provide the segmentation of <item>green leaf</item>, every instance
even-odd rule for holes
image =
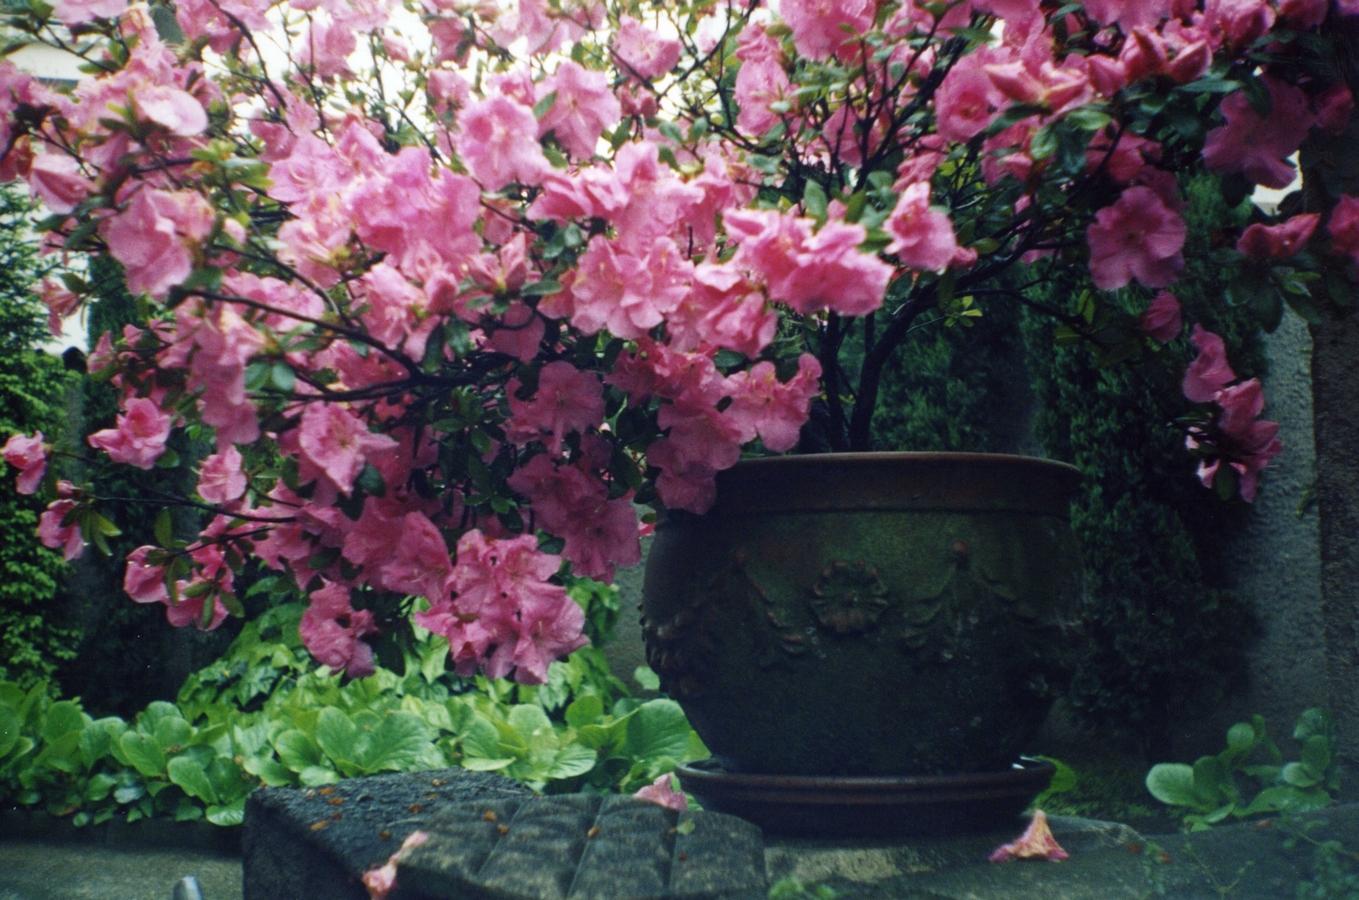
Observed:
[[[172,517],[169,508],[163,508],[157,516],[153,527],[155,538],[160,546],[167,549],[173,549],[174,544],[173,527]]]
[[[217,804],[218,797],[204,768],[185,754],[169,760],[167,770],[170,781],[180,787],[187,794],[209,804]]]
[[[310,766],[299,772],[299,783],[305,787],[313,787],[335,783],[341,780],[340,774],[332,769],[321,766]]]
[[[1332,759],[1332,752],[1331,743],[1325,735],[1315,734],[1306,739],[1303,744],[1300,756],[1302,764],[1319,779],[1323,777],[1330,767]]]
[[[122,735],[119,743],[124,754],[141,775],[151,777],[163,775],[166,765],[166,758],[159,745],[153,737],[137,731],[130,731]]]
[[[80,751],[80,732],[69,732],[53,740],[45,742],[32,764],[36,767],[46,767],[70,774],[80,771],[82,762]]]
[[[574,728],[598,723],[603,715],[603,700],[595,695],[585,695],[577,698],[568,705],[565,714],[566,723]]]
[[[171,748],[182,748],[189,745],[193,737],[193,729],[188,722],[177,715],[161,719],[155,723],[154,734],[157,743],[167,754],[173,752]]]
[[[670,141],[678,145],[684,143],[684,137],[682,131],[675,123],[668,121],[660,121],[657,126],[659,132]]]
[[[598,755],[596,751],[580,744],[569,744],[556,752],[545,774],[548,779],[564,779],[586,774],[592,770],[598,762]]]
[[[14,749],[19,742],[21,725],[19,719],[8,706],[0,706],[0,759],[4,758]]]
[[[479,757],[464,757],[460,762],[461,767],[470,771],[496,771],[507,767],[518,761],[513,758],[507,758],[491,759]]]
[[[1197,807],[1198,803],[1194,790],[1194,771],[1190,765],[1179,763],[1164,763],[1153,766],[1146,778],[1146,787],[1153,797],[1165,804],[1176,806]]]
[[[321,749],[314,740],[301,730],[286,730],[274,738],[272,743],[282,763],[293,772],[301,773],[306,768],[319,765],[324,758]]]
[[[244,808],[246,799],[242,797],[225,806],[209,806],[206,815],[207,820],[214,825],[225,827],[236,826],[243,824],[244,818]]]
[[[820,223],[824,223],[828,214],[828,197],[822,186],[814,180],[807,180],[802,200],[806,213]]]
[[[326,707],[320,711],[315,736],[316,743],[333,762],[356,765],[359,752],[359,730],[352,720],[342,712],[332,707]]]
[[[660,690],[660,680],[658,675],[648,666],[640,666],[634,669],[633,677],[636,682],[642,689],[650,691]]]
[[[285,393],[292,393],[296,383],[296,376],[291,366],[283,361],[278,361],[272,366],[270,375],[272,385],[279,391]]]
[[[379,726],[367,735],[367,740],[358,760],[365,772],[402,771],[413,769],[431,744],[433,734],[423,720],[413,712],[403,711],[393,711],[386,715]]]
[[[541,120],[546,113],[554,106],[558,96],[556,90],[546,95],[533,106],[533,114],[535,118]]]
[[[1109,115],[1102,111],[1091,107],[1080,107],[1068,113],[1065,118],[1076,127],[1084,131],[1097,131],[1104,128],[1112,121]]]
[[[78,705],[71,701],[60,701],[55,703],[48,709],[42,732],[43,739],[49,741],[54,740],[71,732],[83,731],[86,720]]]
[[[677,760],[682,760],[689,745],[690,726],[681,708],[671,699],[655,699],[642,704],[629,719],[626,732],[625,751],[637,761],[655,761],[665,757]]]

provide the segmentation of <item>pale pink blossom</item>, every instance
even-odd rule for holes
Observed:
[[[1139,326],[1143,333],[1162,343],[1168,342],[1179,336],[1182,329],[1182,310],[1177,298],[1168,291],[1161,290],[1154,298],[1139,320]]]
[[[79,162],[73,157],[63,152],[48,151],[37,154],[30,164],[27,180],[31,190],[52,212],[64,214],[69,213],[92,193],[95,187],[94,183],[83,174]]]
[[[128,0],[56,0],[53,7],[53,13],[58,20],[67,25],[79,25],[97,18],[110,19],[115,18],[128,9]]]
[[[171,134],[179,136],[192,136],[200,134],[207,129],[209,123],[207,114],[200,102],[187,92],[171,86],[156,84],[143,84],[131,93],[133,109],[139,119],[159,126]]]
[[[360,638],[379,632],[370,610],[356,610],[351,606],[349,589],[339,583],[327,583],[324,587],[311,593],[309,605],[299,621],[298,631],[305,646],[317,661],[354,678],[367,677],[375,672],[374,660],[371,646]]]
[[[678,40],[663,37],[630,16],[624,15],[620,17],[620,25],[613,39],[613,50],[629,73],[644,80],[656,78],[669,72],[678,63],[682,48]]]
[[[539,596],[529,597],[521,604],[513,624],[515,635],[513,643],[505,642],[496,647],[486,668],[489,677],[505,677],[512,665],[515,681],[526,684],[546,684],[548,664],[590,643],[582,633],[585,618],[583,609],[563,593],[550,599]]]
[[[751,23],[745,27],[738,38],[737,58],[742,61],[734,86],[735,97],[738,104],[737,126],[743,133],[756,137],[761,136],[780,121],[781,114],[771,109],[771,105],[782,101],[792,93],[791,83],[785,70],[782,53],[778,43],[761,25]]]
[[[31,437],[16,433],[9,438],[0,452],[6,462],[20,471],[16,481],[16,491],[23,495],[35,494],[46,471],[47,461],[47,451],[42,432],[38,431]]]
[[[132,294],[147,293],[158,299],[163,298],[170,288],[185,281],[194,269],[193,246],[206,239],[211,230],[215,214],[208,202],[198,193],[174,192],[145,188],[136,193],[122,212],[105,220],[100,226],[100,232],[108,246],[110,254],[125,267],[127,288]]]
[[[127,402],[123,413],[118,416],[115,428],[101,430],[89,435],[87,439],[90,445],[103,450],[116,462],[149,470],[164,452],[173,419],[172,415],[161,410],[154,401],[146,398],[134,398]]]
[[[616,126],[621,117],[621,107],[604,74],[585,69],[573,61],[568,60],[538,86],[539,100],[555,93],[555,99],[538,124],[539,137],[552,132],[566,150],[576,159],[587,159],[594,155],[600,137],[604,130]]]
[[[428,840],[429,835],[425,831],[415,830],[404,839],[401,846],[383,865],[370,869],[364,873],[361,880],[368,892],[370,900],[387,900],[388,895],[396,888],[397,865],[416,848]]]
[[[1056,862],[1068,859],[1069,855],[1058,843],[1052,834],[1045,814],[1040,810],[1035,810],[1029,825],[1019,838],[996,849],[989,857],[990,862],[1005,862],[1017,859],[1043,859]]]
[[[1226,360],[1225,344],[1220,336],[1205,330],[1196,323],[1191,339],[1198,349],[1198,354],[1186,371],[1182,387],[1184,395],[1192,401],[1200,403],[1210,401],[1228,384],[1237,378]]]
[[[460,131],[457,143],[462,159],[475,178],[489,191],[498,190],[511,182],[536,183],[550,168],[537,139],[539,124],[530,109],[499,94],[484,100],[470,103],[456,115]]]
[[[1122,287],[1134,280],[1148,287],[1165,287],[1175,280],[1183,263],[1181,252],[1187,233],[1187,227],[1181,216],[1168,207],[1151,188],[1135,185],[1125,190],[1114,204],[1097,211],[1094,222],[1087,229],[1092,280],[1103,291]]]
[[[982,49],[964,56],[946,75],[935,94],[935,104],[938,134],[950,141],[966,142],[987,129],[1006,103],[1005,97],[983,70],[991,56]]]
[[[77,312],[82,304],[81,298],[66,288],[62,282],[51,278],[43,278],[33,289],[48,309],[48,328],[53,335],[59,337],[63,334],[63,320]]]
[[[688,809],[687,799],[683,792],[676,791],[673,786],[673,776],[668,773],[659,776],[650,784],[636,791],[632,796],[638,799],[648,801],[679,812],[684,811]]]
[[[799,54],[814,60],[823,60],[841,51],[844,46],[872,27],[875,5],[867,0],[782,0],[779,7],[780,15],[791,29],[795,46]]]
[[[441,532],[426,515],[418,511],[405,513],[400,525],[400,539],[396,542],[394,553],[380,568],[381,582],[387,589],[424,597],[433,603],[446,596],[453,571],[449,550]]]
[[[204,459],[200,467],[198,486],[199,496],[209,503],[226,504],[239,499],[245,492],[247,485],[247,478],[242,468],[243,461],[240,453],[235,446],[229,446],[224,451],[210,455]]]
[[[777,379],[773,363],[766,361],[757,362],[748,372],[739,372],[728,378],[734,400],[724,413],[741,427],[741,442],[752,440],[758,435],[767,449],[776,452],[791,450],[798,442],[801,426],[807,421],[811,401],[820,391],[821,365],[813,355],[804,353],[800,358],[798,372],[786,383]]]
[[[40,515],[37,533],[42,545],[52,549],[62,549],[65,561],[70,561],[79,557],[83,551],[84,541],[78,523],[62,524],[65,519],[76,507],[76,501],[71,499],[58,499],[50,503],[45,511]]]

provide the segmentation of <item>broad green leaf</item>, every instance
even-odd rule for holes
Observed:
[[[161,775],[165,772],[166,758],[160,747],[153,737],[142,733],[130,731],[122,735],[119,744],[128,761],[142,774],[149,777]]]
[[[464,757],[497,760],[504,758],[501,747],[499,732],[494,723],[479,712],[475,712],[458,733]]]
[[[1191,766],[1180,763],[1164,763],[1153,766],[1146,778],[1146,788],[1156,799],[1165,804],[1177,806],[1196,807],[1198,803],[1194,790],[1194,772]]]
[[[633,758],[643,761],[651,761],[666,757],[678,760],[683,758],[689,745],[690,726],[681,708],[671,699],[656,699],[643,704],[628,721],[624,751]]]
[[[293,729],[281,733],[273,739],[273,745],[278,754],[280,761],[291,770],[299,773],[309,767],[319,765],[323,759],[322,751],[315,741],[300,730]]]
[[[69,733],[83,730],[87,720],[77,703],[69,701],[59,701],[51,705],[47,712],[42,731],[43,740],[52,741]]]
[[[106,724],[107,720],[97,720],[89,723],[82,730],[80,740],[80,747],[83,761],[86,769],[92,769],[97,761],[109,753],[113,738]]]
[[[644,690],[652,691],[659,690],[660,684],[659,676],[648,666],[639,666],[634,670],[633,677],[639,686]]]
[[[247,757],[243,763],[243,767],[245,771],[260,778],[265,785],[273,787],[280,786],[289,786],[295,783],[295,771],[277,760],[271,758]]]
[[[33,763],[36,767],[46,767],[70,774],[80,771],[82,767],[80,744],[81,731],[64,733],[54,740],[46,741]]]
[[[577,698],[568,705],[565,714],[565,719],[569,726],[576,728],[586,725],[597,724],[603,715],[603,700],[596,695],[586,695]]]
[[[431,742],[433,735],[430,729],[420,717],[411,712],[403,711],[394,711],[385,716],[380,725],[367,735],[367,741],[358,762],[366,772],[393,771],[405,771],[413,768]]]
[[[193,738],[194,733],[192,728],[187,721],[178,716],[171,717],[166,716],[155,723],[154,736],[158,745],[168,754],[172,753],[189,745]]]
[[[496,771],[505,768],[518,761],[512,758],[503,758],[497,759],[477,757],[464,757],[460,763],[461,767],[470,771]]]
[[[1308,766],[1299,762],[1290,762],[1284,766],[1280,774],[1281,780],[1288,785],[1299,788],[1310,788],[1318,784],[1321,780],[1324,769],[1322,774],[1313,772]]]
[[[321,766],[310,766],[299,772],[299,781],[303,787],[312,787],[335,783],[342,779],[340,774],[334,770]]]
[[[178,756],[168,761],[167,772],[171,781],[182,789],[187,794],[209,804],[217,804],[218,797],[205,770],[200,764],[185,756]]]
[[[359,753],[359,729],[349,717],[333,707],[328,707],[320,711],[315,736],[316,742],[332,761],[356,764]]]
[[[105,799],[118,785],[117,780],[104,773],[97,773],[89,778],[86,784],[83,799],[88,802],[97,802]]]
[[[1323,777],[1330,766],[1332,758],[1331,743],[1326,736],[1319,734],[1313,734],[1304,741],[1301,751],[1301,763],[1319,778]]]
[[[244,819],[244,812],[245,798],[242,797],[225,806],[209,806],[206,815],[207,820],[215,825],[225,827],[241,825]]]
[[[1237,723],[1230,728],[1227,734],[1228,748],[1244,752],[1253,749],[1258,739],[1255,729],[1249,723]]]
[[[565,779],[589,773],[599,761],[597,752],[580,744],[570,744],[557,751],[545,773],[548,779]]]
[[[8,705],[0,706],[0,759],[2,759],[13,750],[20,740],[20,723],[18,718]]]

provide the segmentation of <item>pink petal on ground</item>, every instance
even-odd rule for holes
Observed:
[[[1004,862],[1017,859],[1041,858],[1056,862],[1069,858],[1069,854],[1058,844],[1051,832],[1046,815],[1040,810],[1036,810],[1028,827],[1019,838],[996,849],[989,857],[990,862]]]

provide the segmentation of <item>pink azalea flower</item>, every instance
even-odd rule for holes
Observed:
[[[1295,169],[1287,159],[1297,150],[1314,120],[1305,95],[1300,89],[1266,74],[1261,79],[1269,90],[1272,110],[1267,118],[1257,113],[1242,90],[1229,95],[1221,103],[1220,109],[1226,121],[1225,125],[1209,131],[1203,149],[1203,159],[1209,170],[1224,174],[1242,174],[1257,184],[1272,188],[1285,188],[1293,181]]]
[[[493,653],[487,669],[489,677],[503,677],[513,665],[515,681],[525,684],[546,684],[548,664],[590,643],[582,633],[585,612],[563,592],[550,600],[540,596],[529,598],[521,604],[513,626],[517,636],[514,642],[502,642]]]
[[[375,867],[365,872],[361,880],[369,894],[370,900],[387,900],[388,895],[396,888],[397,865],[417,847],[425,843],[429,836],[426,832],[416,830],[406,837],[401,846],[382,866]]]
[[[1215,401],[1221,409],[1213,429],[1209,433],[1195,428],[1185,440],[1191,450],[1209,446],[1216,455],[1199,466],[1199,478],[1206,487],[1212,487],[1222,462],[1226,461],[1238,474],[1239,495],[1248,502],[1253,502],[1256,496],[1258,475],[1283,448],[1277,437],[1278,423],[1258,419],[1265,403],[1259,379],[1251,379],[1240,384],[1224,388],[1215,395]]]
[[[144,188],[136,193],[122,212],[105,220],[100,226],[100,232],[108,246],[110,254],[125,267],[127,287],[132,294],[146,293],[161,300],[170,288],[185,281],[193,270],[193,258],[189,244],[203,242],[210,233],[215,216],[213,209],[201,195],[195,193],[173,192]]]
[[[36,155],[30,165],[27,181],[32,191],[52,212],[64,214],[69,213],[89,196],[95,188],[94,183],[83,175],[76,159],[63,152],[47,151]]]
[[[1133,279],[1148,287],[1164,287],[1174,281],[1183,263],[1181,252],[1187,233],[1187,227],[1183,219],[1166,205],[1154,191],[1145,186],[1134,186],[1125,190],[1114,204],[1097,211],[1094,222],[1087,229],[1092,280],[1101,290],[1111,290],[1125,286]]]
[[[783,100],[792,92],[791,83],[785,71],[779,43],[759,25],[752,23],[747,25],[738,38],[737,56],[742,62],[735,81],[734,92],[738,106],[737,127],[744,133],[754,137],[761,136],[780,121],[780,114],[770,109],[770,105]]]
[[[1256,223],[1247,227],[1236,245],[1236,250],[1243,255],[1257,259],[1282,259],[1300,252],[1314,233],[1320,219],[1319,214],[1299,214],[1273,227]]]
[[[516,394],[522,385],[515,379],[506,386],[511,418],[506,430],[507,439],[521,447],[533,440],[541,440],[552,455],[560,455],[565,437],[570,433],[583,433],[602,424],[605,410],[601,383],[596,375],[580,371],[567,362],[560,360],[546,364],[540,371],[538,389],[530,400],[520,400]]]
[[[14,434],[9,438],[0,452],[6,462],[20,471],[16,481],[16,490],[19,494],[30,495],[35,493],[45,473],[47,464],[47,451],[42,432],[38,431],[31,437],[20,434]]]
[[[53,9],[53,14],[58,20],[67,25],[78,25],[91,21],[96,18],[114,19],[128,9],[128,0],[56,0]]]
[[[948,72],[936,92],[935,99],[938,134],[949,141],[966,142],[987,129],[1007,100],[983,70],[990,57],[984,48],[965,56]]]
[[[1359,266],[1359,197],[1346,195],[1342,195],[1334,207],[1327,225],[1327,230],[1331,238],[1333,251],[1339,254],[1348,255],[1355,264]]]
[[[1045,814],[1040,810],[1036,810],[1027,828],[1019,838],[996,849],[989,857],[990,862],[1005,862],[1017,859],[1044,859],[1055,862],[1068,859],[1069,855],[1057,842],[1051,831]]]
[[[630,16],[624,14],[620,19],[620,26],[613,39],[614,52],[631,74],[643,80],[655,78],[669,72],[678,63],[682,48],[679,41],[663,37]]]
[[[538,87],[539,100],[555,93],[556,99],[538,124],[538,136],[553,133],[564,148],[576,159],[587,159],[594,155],[600,137],[604,130],[616,126],[621,117],[621,108],[603,73],[586,70],[574,61],[569,60],[562,63],[553,75],[544,80]]]
[[[151,546],[141,546],[128,555],[123,584],[124,589],[130,598],[139,603],[150,603],[157,602],[169,605],[169,595],[165,583],[165,567],[161,565],[149,565],[146,560],[148,554],[159,549]]]
[[[1146,311],[1142,315],[1139,323],[1141,331],[1161,343],[1170,342],[1180,334],[1182,327],[1182,316],[1181,307],[1176,297],[1169,292],[1162,290],[1156,295]]]
[[[799,54],[814,60],[825,59],[837,53],[848,43],[871,28],[876,7],[867,0],[783,0],[779,7],[780,15],[791,29],[795,46]]]
[[[884,251],[896,255],[908,267],[928,271],[941,271],[947,267],[958,249],[951,221],[946,213],[929,205],[930,187],[927,181],[906,186],[884,227],[893,240]]]
[[[81,298],[66,288],[62,282],[49,278],[43,278],[34,289],[48,309],[48,329],[54,336],[59,337],[63,334],[63,320],[80,309],[82,302]]]
[[[1277,7],[1279,17],[1288,27],[1298,30],[1305,31],[1317,26],[1324,20],[1329,6],[1328,0],[1279,0]]]
[[[118,416],[116,428],[102,430],[89,435],[87,439],[91,446],[104,450],[116,462],[149,470],[164,452],[173,417],[160,409],[154,401],[146,398],[134,398],[126,403],[126,411]]]
[[[159,125],[171,134],[179,136],[192,136],[200,134],[207,129],[209,123],[207,114],[201,103],[185,91],[167,85],[143,84],[131,92],[134,112],[140,120]]]
[[[1343,133],[1355,108],[1354,98],[1347,85],[1342,82],[1336,82],[1328,87],[1313,99],[1313,107],[1315,114],[1317,127],[1330,134],[1339,134]]]
[[[740,457],[740,425],[715,412],[711,414],[688,417],[673,423],[667,436],[652,444],[646,461],[660,471],[656,484],[658,494],[667,507],[686,510],[699,514],[707,511],[716,500],[715,476],[717,472],[732,467]]]
[[[539,125],[529,108],[500,95],[496,95],[484,100],[468,104],[457,116],[460,133],[457,139],[458,150],[466,166],[487,191],[495,191],[512,182],[531,184],[540,180],[550,167],[537,140]]]
[[[229,446],[225,451],[208,456],[200,466],[198,493],[208,503],[225,504],[238,499],[244,494],[247,484],[247,478],[242,469],[243,461],[240,452],[233,446]]]
[[[636,791],[632,796],[638,799],[645,800],[679,812],[689,809],[685,794],[673,788],[673,776],[669,773],[658,776],[652,783]]]
[[[80,556],[83,551],[84,541],[78,524],[63,525],[62,520],[76,508],[76,501],[69,499],[59,499],[50,503],[45,511],[40,515],[37,533],[42,544],[50,549],[62,549],[65,561],[70,561]]]
[[[371,646],[360,639],[364,636],[378,632],[371,611],[352,609],[349,588],[337,583],[327,583],[324,587],[310,595],[310,604],[299,622],[298,631],[309,652],[320,662],[353,678],[367,677],[376,671]]]
[[[1198,355],[1186,371],[1182,388],[1184,395],[1192,401],[1200,403],[1210,401],[1228,384],[1237,378],[1227,362],[1224,343],[1221,337],[1205,330],[1196,324],[1191,338],[1198,349]]]
[[[746,442],[759,436],[767,449],[776,452],[791,450],[799,440],[801,426],[808,420],[810,402],[820,391],[819,379],[822,373],[820,364],[814,356],[804,353],[799,360],[799,372],[786,383],[778,382],[773,363],[766,361],[757,362],[748,372],[738,372],[729,379],[734,398],[724,414],[741,427],[741,441]]]
[[[305,460],[312,464],[343,494],[349,495],[355,480],[372,457],[391,451],[398,445],[390,436],[370,432],[364,422],[349,411],[334,403],[311,403],[306,405],[301,417],[298,435],[298,445]]]
[[[453,574],[453,569],[448,548],[440,531],[426,515],[417,510],[405,514],[401,521],[400,540],[396,543],[394,555],[381,566],[380,572],[382,585],[387,589],[424,597],[433,603],[444,597]]]

